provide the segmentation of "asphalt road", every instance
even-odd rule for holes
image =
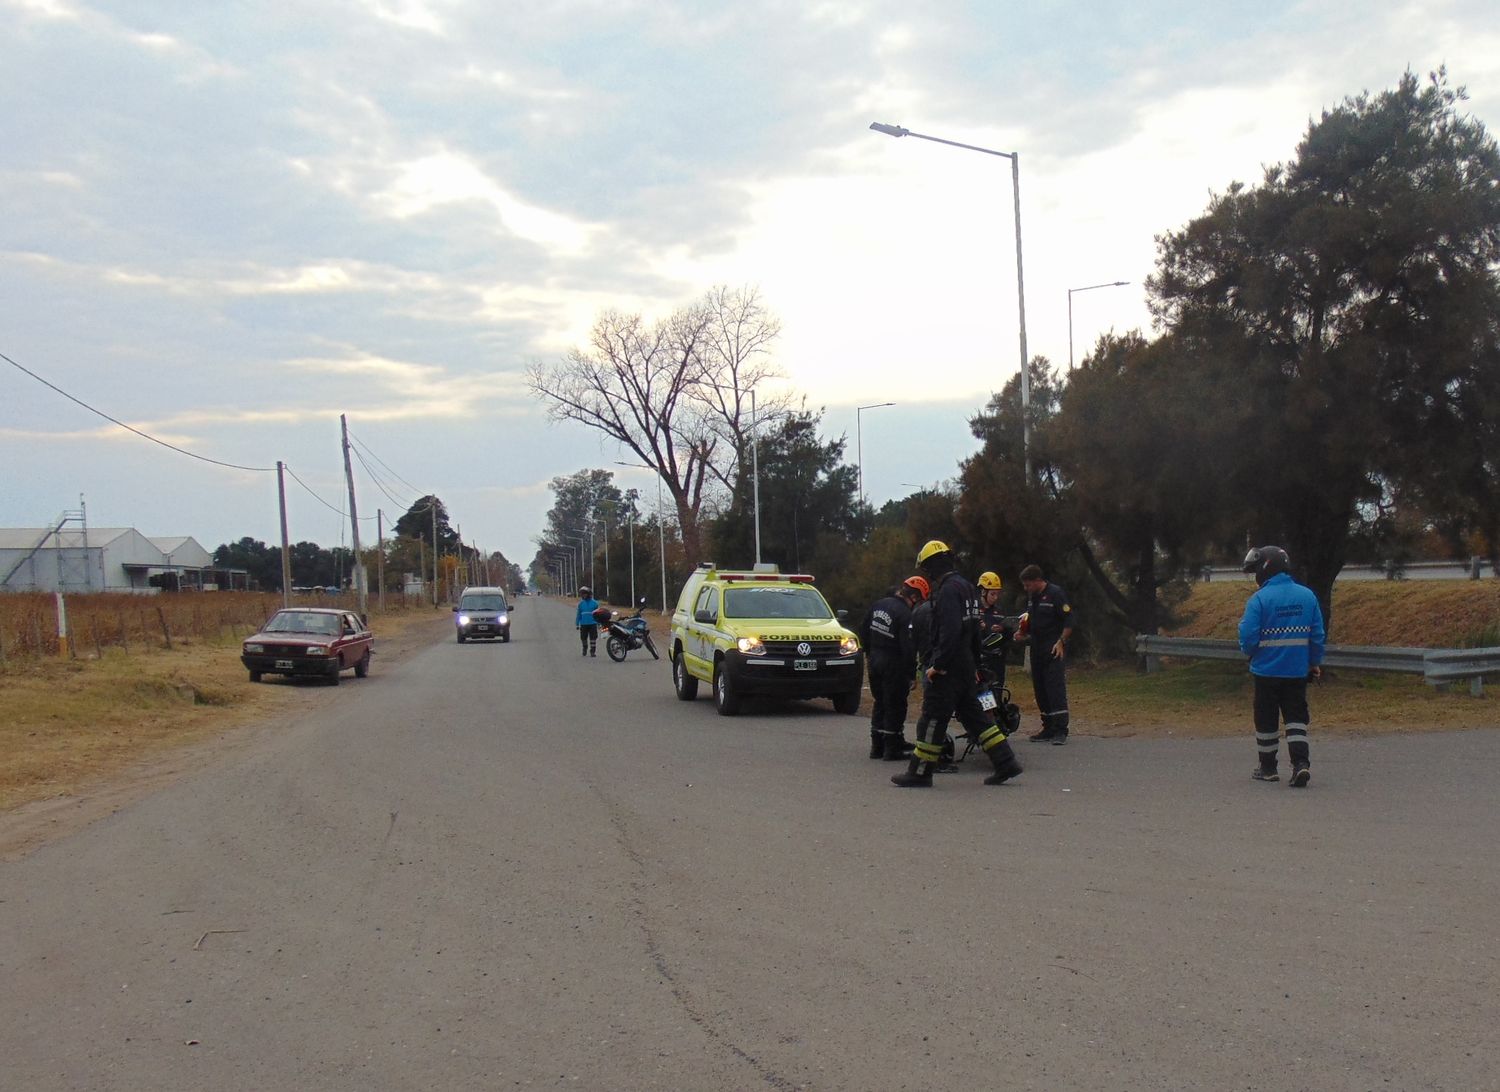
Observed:
[[[1074,740],[1065,748],[1020,745],[1028,773],[1009,786],[985,788],[978,768],[940,777],[930,792],[890,787],[891,765],[866,760],[866,726],[820,702],[718,718],[708,700],[677,702],[665,661],[580,659],[567,603],[523,600],[510,645],[443,643],[335,689],[309,689],[309,715],[99,823],[0,868],[0,1086],[9,1089],[1215,1089],[1480,1089],[1500,1087],[1500,810],[1495,806],[1500,732],[1319,741],[1314,724],[1314,782],[1305,792],[1250,782],[1251,741]]]

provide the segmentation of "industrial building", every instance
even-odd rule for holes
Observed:
[[[149,538],[133,528],[91,528],[81,519],[68,514],[51,528],[0,529],[0,591],[118,592],[154,593],[164,589],[210,590],[248,587],[247,572],[216,567],[209,552],[190,536]]]

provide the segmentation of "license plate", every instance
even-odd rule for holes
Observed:
[[[485,624],[480,624],[473,627],[477,632],[489,632],[491,627]]]
[[[278,669],[283,669],[288,670],[293,669],[294,665],[293,661],[289,660],[275,660],[275,667]]]
[[[990,690],[985,690],[978,693],[977,697],[981,708],[988,711],[997,708],[997,700]]]
[[[818,662],[812,659],[796,659],[794,662],[794,670],[801,671],[813,671],[817,670]]]

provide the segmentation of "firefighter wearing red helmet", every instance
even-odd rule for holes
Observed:
[[[955,716],[991,760],[995,771],[984,783],[997,786],[1023,772],[1001,725],[995,724],[982,708],[977,697],[977,624],[979,609],[976,588],[956,570],[952,550],[944,543],[937,540],[927,542],[918,553],[917,566],[932,587],[931,666],[926,670],[929,682],[916,728],[917,739],[908,771],[890,779],[899,787],[931,787],[933,769],[942,755],[942,741],[936,737],[950,718]]]

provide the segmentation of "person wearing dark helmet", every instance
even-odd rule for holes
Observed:
[[[993,774],[984,780],[986,785],[999,785],[1024,772],[1007,740],[1006,731],[985,714],[977,698],[977,624],[979,608],[975,587],[956,570],[952,552],[945,543],[935,540],[927,542],[918,553],[917,566],[932,589],[931,663],[926,672],[929,681],[916,728],[917,740],[908,770],[891,778],[898,787],[931,787],[933,771],[942,754],[942,742],[937,737],[942,725],[955,715],[967,732],[976,738],[995,768]]]
[[[1065,666],[1066,647],[1074,631],[1075,615],[1065,592],[1059,585],[1049,582],[1040,566],[1032,564],[1021,570],[1020,580],[1028,595],[1027,610],[1023,618],[1023,626],[1031,641],[1030,665],[1034,696],[1042,724],[1040,731],[1029,736],[1030,741],[1062,745],[1066,743],[1070,727]]]
[[[1244,558],[1243,571],[1253,574],[1259,589],[1250,597],[1238,629],[1239,646],[1250,658],[1250,670],[1254,679],[1253,716],[1259,761],[1251,775],[1256,781],[1278,781],[1279,730],[1283,721],[1291,769],[1290,786],[1304,788],[1310,780],[1307,679],[1320,677],[1326,636],[1321,609],[1314,592],[1292,580],[1288,552],[1274,545],[1251,549]]]
[[[870,758],[896,761],[906,759],[909,753],[904,736],[908,692],[912,686],[916,662],[911,626],[912,608],[926,597],[926,581],[915,576],[893,589],[890,594],[874,603],[867,612],[859,630],[860,642],[866,652],[869,688],[873,699]]]
[[[577,609],[575,623],[579,631],[583,656],[596,655],[596,648],[599,623],[595,613],[602,607],[593,596],[591,589],[587,585],[577,588],[580,599]]]

